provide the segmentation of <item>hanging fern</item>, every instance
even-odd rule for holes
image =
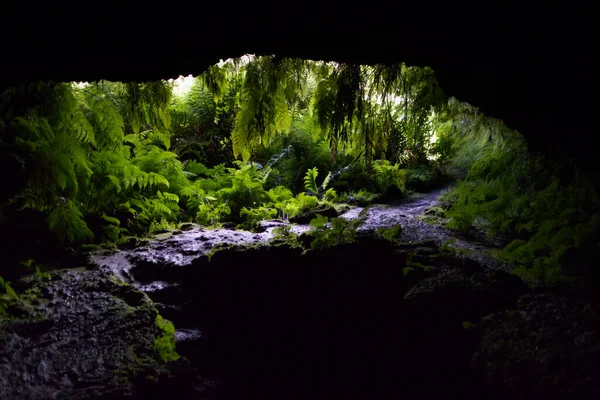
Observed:
[[[172,87],[167,81],[154,81],[141,83],[130,82],[123,85],[120,94],[123,99],[124,107],[124,112],[127,117],[133,133],[139,133],[143,125],[154,129],[161,132],[168,130],[170,123],[170,115],[168,108],[172,94]]]
[[[276,133],[287,130],[291,124],[291,117],[285,97],[285,86],[282,82],[286,75],[272,61],[272,57],[260,57],[247,65],[245,75],[242,96],[241,108],[236,117],[236,121],[232,136],[233,153],[235,157],[241,156],[244,161],[249,160],[254,150],[260,145],[268,145]]]
[[[232,73],[233,66],[229,63],[224,63],[222,66],[216,65],[209,66],[207,70],[200,76],[203,84],[212,94],[215,103],[219,102],[227,91],[229,82],[229,77]]]

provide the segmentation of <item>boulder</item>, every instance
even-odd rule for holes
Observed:
[[[531,400],[540,399],[600,399],[600,319],[597,311],[587,302],[573,300],[548,293],[543,294],[529,294],[520,298],[515,308],[497,313],[484,318],[479,325],[483,336],[472,358],[472,364],[491,387],[506,398]]]
[[[115,276],[103,269],[92,270],[78,269],[74,270],[58,270],[51,273],[52,279],[32,275],[19,282],[21,297],[10,304],[11,317],[0,318],[0,399],[44,399],[161,398],[176,389],[183,393],[198,393],[200,398],[208,396],[207,388],[185,359],[168,363],[162,360],[155,344],[165,333],[157,325],[157,311],[150,299],[136,288],[118,281]]]
[[[405,299],[416,312],[439,316],[445,320],[452,319],[459,323],[463,321],[476,321],[488,314],[514,306],[517,300],[526,291],[526,286],[521,279],[514,275],[499,271],[477,272],[482,270],[469,263],[468,268],[450,267],[443,268],[439,274],[420,281],[406,293]]]

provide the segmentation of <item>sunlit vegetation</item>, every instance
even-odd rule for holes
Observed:
[[[474,229],[484,232],[490,238],[501,242],[500,257],[516,267],[514,272],[529,280],[538,280],[554,283],[569,276],[583,274],[589,277],[597,274],[594,267],[594,261],[598,251],[600,227],[600,202],[592,180],[570,165],[552,164],[541,155],[531,153],[523,136],[509,129],[500,121],[485,117],[468,105],[451,102],[455,116],[451,127],[456,133],[452,136],[457,144],[453,164],[468,174],[445,197],[453,204],[446,213],[449,218],[448,227],[467,235]]]
[[[483,116],[477,109],[447,96],[438,86],[432,69],[402,65],[352,65],[262,56],[247,56],[213,65],[200,76],[170,81],[127,83],[102,81],[82,84],[44,82],[13,87],[3,94],[0,112],[0,151],[4,167],[14,170],[14,178],[0,199],[0,216],[7,227],[20,212],[31,211],[42,214],[50,231],[63,243],[73,246],[95,243],[122,243],[132,235],[144,235],[188,221],[214,227],[227,222],[252,230],[264,219],[289,219],[304,212],[324,210],[340,202],[368,203],[380,196],[399,199],[410,190],[425,190],[448,179],[448,172],[465,176],[446,197],[451,203],[448,227],[467,234],[473,226],[505,240],[501,256],[515,264],[522,275],[556,277],[568,257],[576,257],[573,249],[596,245],[600,218],[594,189],[581,175],[566,172],[529,153],[524,138],[498,121]],[[316,247],[332,238],[322,220],[318,227]],[[348,242],[343,223],[334,221],[335,241]],[[1,289],[11,288],[2,281]]]

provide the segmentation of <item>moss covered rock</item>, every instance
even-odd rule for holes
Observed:
[[[0,398],[7,399],[158,398],[174,389],[175,383],[182,386],[177,390],[201,393],[202,383],[184,361],[165,363],[178,358],[174,349],[173,332],[158,314],[153,302],[144,294],[133,287],[117,280],[115,276],[102,269],[92,270],[78,269],[53,271],[49,277],[32,276],[23,279],[18,285],[22,296],[11,304],[12,316],[0,319]],[[185,371],[185,382],[181,382],[181,371]]]
[[[572,300],[551,294],[530,294],[520,298],[515,308],[497,313],[484,318],[480,324],[482,338],[472,359],[473,366],[477,368],[486,381],[506,398],[517,399],[600,399],[600,319],[597,311],[588,302]]]

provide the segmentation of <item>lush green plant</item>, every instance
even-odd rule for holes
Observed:
[[[322,197],[323,193],[326,189],[331,177],[331,172],[329,172],[322,182],[321,185],[317,185],[317,181],[318,171],[317,167],[308,170],[304,178],[304,183],[306,191],[318,197]],[[329,191],[327,196],[331,198],[334,196],[334,191]]]
[[[410,168],[405,169],[406,175],[406,188],[419,191],[423,191],[431,188],[438,179],[438,173],[435,169],[430,166],[422,165],[417,165]]]
[[[377,160],[373,165],[376,181],[382,193],[385,193],[389,191],[390,187],[394,186],[401,192],[405,192],[406,174],[405,170],[400,169],[398,164],[392,164],[386,160]]]
[[[378,236],[387,240],[391,242],[395,242],[399,237],[402,232],[402,228],[401,225],[397,225],[389,228],[378,228],[376,231],[377,236]]]
[[[294,247],[299,246],[301,247],[298,240],[298,235],[293,232],[290,225],[283,225],[273,229],[272,233],[273,235],[273,239],[282,241]]]
[[[257,229],[261,221],[274,218],[277,214],[277,210],[273,208],[266,207],[262,207],[250,209],[243,207],[240,213],[240,217],[246,216],[246,221],[238,226],[238,228],[249,230],[253,231]]]
[[[13,289],[12,290],[11,282],[4,280],[0,275],[0,288],[4,293],[0,293],[0,315],[6,315],[7,313],[6,308],[11,299],[16,299],[19,297]]]
[[[334,218],[330,220],[327,218],[317,213],[317,217],[310,221],[311,230],[305,233],[313,238],[310,243],[311,249],[321,249],[347,243],[353,242],[355,238],[357,229],[366,221],[368,208],[364,208],[356,219],[351,220],[347,220],[343,218]]]
[[[103,82],[89,84],[41,83],[12,88],[3,94],[1,107],[0,156],[14,163],[20,179],[7,195],[2,195],[0,209],[10,214],[26,208],[43,213],[50,229],[60,239],[71,245],[122,241],[126,236],[143,234],[191,220],[210,226],[229,220],[252,227],[275,212],[285,219],[303,212],[329,207],[353,191],[366,202],[370,197],[366,191],[388,191],[392,186],[404,191],[403,154],[411,154],[418,161],[436,154],[442,164],[449,158],[454,144],[460,142],[450,118],[453,110],[441,112],[446,101],[430,69],[393,65],[366,66],[317,62],[261,56],[229,61],[211,67],[195,81],[186,95],[173,95],[172,83],[164,81],[131,83]],[[319,182],[318,171],[331,171]],[[236,157],[253,162],[233,162]],[[435,132],[438,141],[431,144]]]
[[[174,332],[175,334],[175,329],[173,325],[170,321],[164,319],[159,315],[157,315],[155,323],[161,334],[156,340],[154,344],[154,348],[163,362],[175,361],[180,358],[180,357],[176,350]]]
[[[456,185],[452,193],[444,196],[453,203],[447,213],[449,218],[448,227],[458,230],[465,234],[473,227],[488,233],[491,238],[500,238],[504,244],[499,256],[516,267],[514,272],[527,279],[536,280],[557,281],[565,272],[565,263],[578,248],[584,254],[586,249],[597,245],[592,238],[600,232],[600,218],[597,210],[600,203],[597,194],[589,180],[575,171],[569,174],[555,165],[551,165],[542,158],[529,153],[524,139],[517,133],[510,131],[498,124],[480,122],[477,128],[486,133],[485,147],[479,142],[481,158],[473,162],[465,179]],[[571,272],[583,273],[582,268],[575,268]]]

